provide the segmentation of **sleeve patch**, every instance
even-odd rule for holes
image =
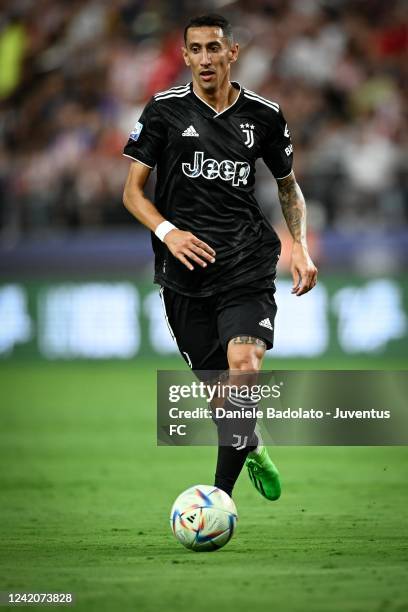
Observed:
[[[137,121],[132,131],[129,136],[130,139],[136,142],[138,139],[140,135],[143,128],[143,124]]]

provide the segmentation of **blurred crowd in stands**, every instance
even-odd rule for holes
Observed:
[[[151,94],[191,80],[180,53],[184,24],[191,16],[205,12],[219,12],[231,20],[241,49],[240,59],[233,69],[233,78],[251,90],[280,103],[291,130],[295,148],[295,172],[309,203],[311,223],[317,232],[328,228],[339,232],[396,231],[408,223],[406,148],[407,144],[406,88],[407,48],[406,3],[402,0],[245,0],[236,2],[187,0],[169,2],[155,0],[0,0],[0,239],[15,241],[30,233],[135,223],[121,204],[122,192],[130,161],[121,156],[123,145]],[[279,219],[275,182],[263,164],[259,167],[258,195],[272,221]]]

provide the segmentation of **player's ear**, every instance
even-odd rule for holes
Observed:
[[[229,55],[230,63],[233,63],[237,61],[239,53],[239,44],[237,43],[233,43],[235,44],[232,44],[229,51]]]
[[[183,46],[181,49],[184,61],[187,66],[190,66],[190,61],[188,55],[187,49]]]

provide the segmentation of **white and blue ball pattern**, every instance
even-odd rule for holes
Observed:
[[[238,517],[236,507],[232,499],[223,491],[215,486],[203,485],[197,485],[188,489],[179,495],[175,501],[171,510],[170,519],[171,528],[177,540],[187,548],[196,551],[211,551],[219,549],[226,545],[233,535]]]

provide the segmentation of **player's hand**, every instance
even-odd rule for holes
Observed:
[[[165,235],[164,241],[172,254],[190,270],[195,269],[191,262],[192,261],[204,268],[207,266],[207,262],[214,263],[216,254],[214,250],[207,244],[190,232],[177,229],[173,229]]]
[[[318,271],[310,257],[306,247],[298,243],[294,243],[292,252],[291,263],[291,270],[293,281],[292,294],[300,296],[311,290],[316,284]]]

